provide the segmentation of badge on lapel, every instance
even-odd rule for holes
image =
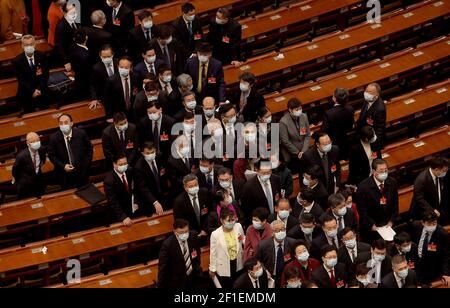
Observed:
[[[208,83],[211,84],[216,84],[216,77],[208,77]]]
[[[367,120],[367,124],[373,126],[373,119],[370,117],[368,117]]]
[[[191,253],[191,258],[193,259],[197,257],[197,251],[194,249]]]
[[[223,36],[222,41],[224,43],[229,44],[230,42],[230,38],[226,36]]]
[[[200,33],[198,33],[194,35],[194,40],[201,40],[202,38],[202,34]]]
[[[113,23],[115,26],[120,26],[121,24],[121,23],[120,19],[115,19],[114,18]]]

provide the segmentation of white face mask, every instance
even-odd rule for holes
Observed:
[[[245,140],[248,142],[255,142],[257,137],[256,133],[250,133],[245,135]]]
[[[188,101],[186,104],[187,108],[191,110],[194,110],[196,107],[197,106],[197,102],[195,100],[193,101]]]
[[[117,172],[121,174],[125,173],[127,171],[128,167],[128,165],[122,165],[117,167]]]
[[[194,124],[184,123],[183,124],[183,130],[187,133],[191,133],[195,128]]]
[[[210,117],[211,117],[215,114],[215,110],[213,109],[204,109],[204,112],[205,116]]]
[[[121,77],[125,78],[129,76],[129,71],[130,73],[129,69],[123,68],[119,68],[119,73]]]
[[[75,22],[75,21],[77,18],[77,13],[72,13],[67,15],[67,20],[71,23]]]
[[[24,49],[25,53],[29,55],[33,54],[35,51],[35,47],[33,46],[25,46]]]
[[[160,117],[160,114],[158,113],[152,113],[148,114],[150,120],[154,121],[158,121]]]
[[[101,58],[102,62],[106,65],[108,65],[112,63],[113,61],[113,57],[109,57],[105,58]]]
[[[193,187],[188,188],[188,193],[191,195],[196,195],[198,193],[199,189],[199,187],[197,186]]]
[[[143,27],[147,30],[151,29],[153,25],[153,22],[151,21],[147,21],[143,23]]]
[[[224,189],[228,189],[231,185],[231,182],[229,181],[219,181],[219,185]]]
[[[204,63],[208,62],[209,58],[208,56],[202,55],[198,55],[199,62]]]
[[[183,15],[185,20],[191,22],[195,19],[195,15],[189,15],[185,14]]]
[[[250,87],[248,83],[245,83],[241,82],[240,85],[240,89],[242,92],[246,92],[249,91]]]
[[[297,117],[297,118],[301,116],[302,114],[302,110],[296,110],[291,113],[295,116],[293,117]]]
[[[188,147],[182,147],[184,148],[180,149],[180,153],[183,157],[187,157],[188,156],[190,152],[190,148]]]
[[[204,174],[206,174],[210,172],[210,169],[208,167],[200,166],[200,171]]]
[[[221,19],[220,20],[217,16],[215,20],[217,24],[222,25],[226,24],[227,21]]]
[[[145,61],[149,64],[153,64],[156,60],[156,55],[152,56],[147,56],[145,59]]]
[[[217,128],[219,129],[215,129],[214,132],[213,136],[217,139],[221,138],[223,135],[223,129],[221,128]]]
[[[364,92],[364,98],[367,102],[371,103],[375,101],[375,96],[367,92]]]
[[[163,79],[164,83],[170,83],[172,79],[172,76],[170,75],[166,76],[164,76]]]
[[[156,153],[152,153],[152,154],[145,155],[145,160],[149,162],[150,162],[154,161],[156,157]]]

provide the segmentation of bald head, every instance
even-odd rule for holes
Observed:
[[[215,104],[215,101],[213,97],[205,97],[203,100],[203,107],[206,108],[214,108]]]
[[[40,141],[40,137],[35,132],[31,132],[26,135],[26,139],[27,145],[30,149],[34,150],[38,150],[40,147],[41,146]]]

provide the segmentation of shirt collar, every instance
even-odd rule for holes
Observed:
[[[122,2],[120,2],[118,6],[114,9],[112,10],[116,10],[117,14],[120,9],[122,5]]]
[[[429,170],[429,171],[433,180],[433,182],[436,182],[436,178],[437,178],[433,173],[430,167]]]
[[[70,139],[72,138],[73,128],[69,131],[71,132],[67,135],[66,135],[63,133],[62,133],[65,140],[68,136]]]
[[[386,184],[385,183],[384,181],[383,183],[378,181],[378,180],[374,175],[373,177],[374,179],[376,184],[378,187],[382,184]]]
[[[76,45],[86,50],[88,50],[88,47],[77,43]]]
[[[279,245],[280,243],[284,251],[284,239],[281,243],[277,242],[274,238],[273,240],[276,251],[277,250]]]
[[[126,172],[122,173],[124,174],[119,173],[116,169],[113,169],[116,174],[117,174],[120,179],[122,179],[122,176],[125,175],[125,179],[127,180]]]

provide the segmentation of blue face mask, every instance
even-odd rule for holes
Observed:
[[[128,165],[121,165],[123,166],[118,166],[117,171],[121,174],[125,173],[127,171],[128,167]]]
[[[447,172],[445,172],[441,173],[438,177],[440,178],[444,178],[446,176]]]
[[[325,262],[328,268],[333,268],[335,267],[337,263],[337,259],[335,258],[331,258],[333,259],[326,259]]]
[[[35,150],[35,151],[39,150],[39,149],[41,146],[41,142],[39,141],[31,143],[30,144],[31,149]]]
[[[377,178],[380,182],[384,182],[388,177],[388,172],[382,172],[384,173],[379,173],[377,177]]]
[[[408,268],[405,269],[400,271],[397,274],[400,278],[405,279],[408,275]]]
[[[291,282],[287,284],[286,288],[300,288],[301,286],[301,282],[299,281],[295,281],[297,282]]]
[[[229,230],[233,229],[235,224],[235,222],[226,222],[225,224],[224,222],[224,227]]]
[[[275,237],[278,241],[282,241],[284,240],[286,236],[286,232],[284,231],[280,231],[276,233],[275,232]]]
[[[278,216],[282,219],[284,220],[285,219],[289,216],[289,211],[287,210],[282,210],[278,212]]]
[[[310,180],[309,180],[305,178],[303,178],[303,183],[305,186],[309,186],[310,184]]]
[[[327,145],[322,148],[322,152],[325,153],[326,153],[330,152],[332,148],[332,144],[331,143]]]
[[[257,230],[259,230],[263,229],[263,226],[261,222],[255,221],[253,219],[252,223],[253,227]]]
[[[69,134],[71,129],[70,125],[60,125],[60,129],[62,133],[67,135],[68,134]]]
[[[185,232],[187,233],[178,234],[178,237],[180,241],[185,242],[189,237],[189,232]]]

